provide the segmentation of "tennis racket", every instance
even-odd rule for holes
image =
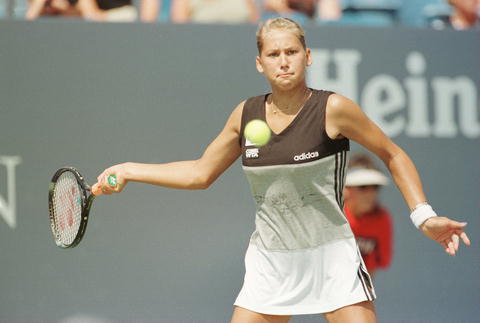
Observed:
[[[49,191],[49,215],[52,232],[55,240],[56,245],[62,248],[72,248],[79,244],[85,232],[92,203],[96,196],[92,193],[91,188],[85,181],[83,176],[73,167],[63,167],[56,171],[51,180]],[[109,175],[107,179],[110,186],[115,187],[117,183],[115,175]]]

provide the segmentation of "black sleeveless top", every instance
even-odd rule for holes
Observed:
[[[325,111],[328,98],[333,92],[313,90],[312,94],[292,122],[279,134],[272,134],[272,138],[265,146],[257,147],[250,143],[242,136],[241,140],[243,169],[247,177],[253,197],[256,203],[256,228],[251,238],[251,243],[264,250],[295,250],[312,248],[340,240],[353,240],[353,235],[343,211],[343,192],[349,145],[348,139],[331,140],[325,130]],[[242,135],[245,126],[250,120],[257,119],[265,121],[265,106],[266,94],[247,100],[244,106],[241,124]]]
[[[242,149],[242,164],[245,166],[258,166],[292,164],[296,164],[314,161],[341,151],[349,151],[349,139],[333,139],[329,138],[325,130],[325,111],[328,97],[334,92],[312,89],[312,94],[298,114],[286,128],[278,134],[272,133],[271,141],[262,147],[246,146],[246,141],[243,135],[244,129],[247,123],[254,119],[266,121],[265,104],[268,94],[263,95],[250,98],[246,102],[243,109],[241,124],[241,132],[240,142]]]

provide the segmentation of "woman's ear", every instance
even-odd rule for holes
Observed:
[[[256,56],[256,68],[259,73],[263,73],[264,71],[261,61],[261,58],[258,56]]]
[[[311,49],[310,48],[306,48],[306,66],[311,66],[313,62],[312,59],[311,53]]]

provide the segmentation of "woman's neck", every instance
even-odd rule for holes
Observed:
[[[287,91],[283,91],[278,89],[272,89],[272,95],[268,99],[268,103],[272,106],[273,110],[279,110],[283,112],[288,114],[292,113],[296,113],[304,104],[310,95],[310,91],[308,87],[304,83],[296,88]]]

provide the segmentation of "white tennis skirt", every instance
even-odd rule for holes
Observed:
[[[374,300],[376,297],[373,285],[360,254],[356,241],[352,239],[340,240],[313,248],[297,250],[271,251],[262,249],[252,244],[248,247],[245,258],[246,273],[243,286],[236,300],[234,305],[259,313],[274,315],[293,315],[327,313],[345,306],[369,300]]]

